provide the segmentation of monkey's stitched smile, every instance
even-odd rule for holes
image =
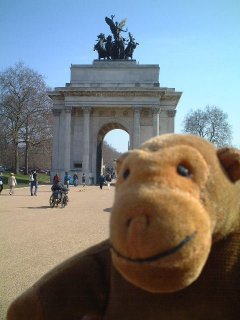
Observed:
[[[176,246],[170,249],[155,255],[147,258],[129,258],[124,256],[120,253],[111,245],[111,247],[114,253],[119,257],[127,261],[135,263],[149,263],[166,257],[176,253],[177,252],[184,246],[192,240],[193,240],[197,232],[196,231],[191,235],[187,236]]]

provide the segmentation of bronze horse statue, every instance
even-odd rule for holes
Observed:
[[[135,41],[133,35],[128,31],[129,38],[128,40],[121,36],[121,32],[127,32],[127,29],[123,29],[126,23],[126,18],[119,23],[114,21],[114,15],[112,15],[111,18],[105,17],[106,24],[107,22],[113,35],[113,38],[110,34],[106,39],[105,34],[101,33],[96,37],[98,38],[93,50],[98,52],[98,60],[104,59],[113,60],[118,59],[122,60],[123,59],[127,60],[133,58],[133,53],[139,43]]]
[[[127,46],[125,50],[125,59],[131,58],[132,60],[133,53],[138,44],[140,43],[136,42],[135,41],[135,40],[130,32],[129,33],[129,41]]]
[[[98,59],[100,60],[102,57],[105,61],[105,58],[110,59],[110,57],[108,51],[106,50],[105,43],[106,42],[105,35],[102,33],[101,33],[97,36],[98,38],[98,42],[94,45],[94,49],[93,50],[98,52]]]

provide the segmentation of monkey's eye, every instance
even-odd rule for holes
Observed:
[[[123,172],[123,177],[125,181],[128,177],[130,173],[130,171],[131,170],[127,169]]]
[[[192,175],[190,169],[188,168],[184,165],[181,164],[177,166],[177,173],[180,175],[184,177],[191,178]]]

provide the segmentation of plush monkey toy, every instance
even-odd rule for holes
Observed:
[[[224,320],[239,319],[240,313],[240,151],[231,148],[217,149],[208,142],[195,136],[169,134],[152,138],[140,147],[121,156],[117,163],[118,177],[110,224],[110,239],[103,242],[71,258],[48,273],[22,295],[13,302],[8,311],[8,320],[75,320],[79,319],[126,320]]]

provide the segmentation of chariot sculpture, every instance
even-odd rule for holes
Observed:
[[[113,36],[109,35],[107,37],[101,32],[97,37],[97,42],[94,46],[94,50],[98,51],[98,59],[106,59],[110,60],[119,59],[133,59],[133,53],[139,43],[135,41],[133,35],[126,29],[124,30],[125,25],[127,20],[125,19],[119,23],[114,21],[114,15],[111,15],[111,18],[105,16],[105,21],[109,26]],[[121,33],[124,32],[128,33],[128,39],[124,38]]]

